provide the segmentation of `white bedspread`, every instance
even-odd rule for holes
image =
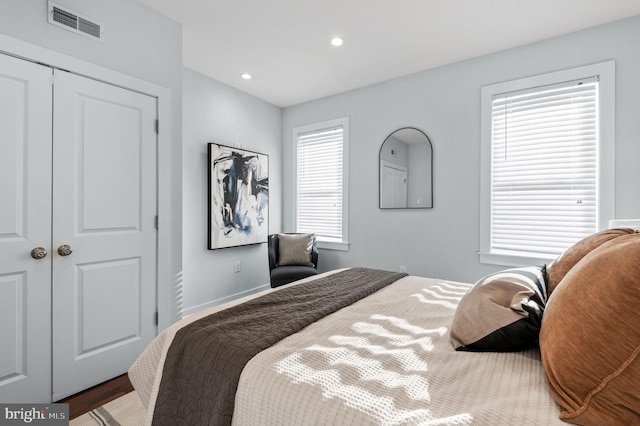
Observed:
[[[368,297],[317,322],[257,355],[245,367],[239,383],[233,420],[235,426],[284,425],[430,425],[453,424],[496,425],[565,425],[558,418],[560,410],[549,394],[538,350],[513,353],[471,353],[454,351],[449,340],[449,327],[458,301],[471,285],[411,276],[406,277]],[[150,425],[166,353],[176,331],[183,326],[203,316],[240,302],[213,308],[183,320],[164,331],[139,358],[129,371],[130,378],[148,411],[146,423]]]
[[[449,340],[449,326],[458,301],[471,285],[416,277],[407,277],[369,297],[343,309],[291,336],[253,358],[243,371],[237,393],[233,424],[237,426],[274,425],[399,425],[464,424],[487,425],[542,425],[565,424],[558,419],[560,410],[549,394],[538,350],[513,353],[471,353],[454,351]]]

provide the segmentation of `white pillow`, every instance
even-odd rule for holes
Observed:
[[[315,266],[311,261],[311,256],[314,234],[279,234],[279,253],[277,266],[295,265],[310,266]]]

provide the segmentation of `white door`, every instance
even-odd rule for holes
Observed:
[[[52,248],[54,260],[52,285],[53,315],[53,401],[57,400],[125,372],[156,334],[155,316],[156,308],[156,135],[155,131],[156,105],[155,98],[64,72],[56,71],[54,87],[53,174],[53,217]]]
[[[407,206],[407,172],[405,168],[383,161],[381,165],[380,184],[380,208],[401,208]]]
[[[50,321],[51,305],[50,286],[52,257],[50,251],[51,227],[51,110],[52,95],[51,86],[52,71],[48,68],[0,54],[0,403],[21,402],[49,402],[51,385],[51,350]],[[29,254],[37,246],[49,252],[44,258],[35,259]]]

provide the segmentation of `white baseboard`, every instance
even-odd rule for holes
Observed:
[[[182,311],[182,318],[187,317],[208,308],[223,304],[256,293],[266,290],[270,287],[270,283],[268,283],[251,289],[218,299],[191,307]]]

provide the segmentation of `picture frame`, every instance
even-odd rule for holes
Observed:
[[[269,160],[268,155],[234,147],[208,142],[208,249],[212,250],[263,243],[267,242],[269,225]]]

